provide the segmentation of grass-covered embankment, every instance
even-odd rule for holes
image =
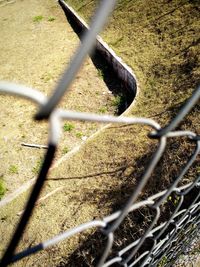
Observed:
[[[132,67],[138,78],[141,90],[140,95],[133,112],[141,116],[153,116],[160,112],[166,111],[167,114],[171,112],[167,110],[180,104],[187,98],[197,85],[199,81],[199,28],[199,8],[198,1],[131,1],[119,0],[115,12],[102,36],[104,39],[125,62]],[[66,2],[70,4],[88,21],[98,1],[69,1]]]

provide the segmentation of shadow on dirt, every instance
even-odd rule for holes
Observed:
[[[124,181],[112,188],[95,190],[95,193],[89,190],[84,192],[84,196],[81,200],[85,203],[97,203],[97,209],[109,208],[113,212],[122,208],[129,198],[137,184],[141,179],[143,174],[149,163],[149,160],[152,156],[155,150],[155,145],[149,148],[150,152],[137,159],[133,162],[126,162],[126,167],[133,166],[133,171],[128,176],[124,176],[125,165],[124,164],[114,172],[109,174],[111,179]],[[143,200],[165,189],[176,180],[181,171],[195,150],[195,146],[183,138],[182,140],[175,140],[170,141],[167,147],[166,152],[152,174],[146,187],[143,194],[140,195],[139,200]],[[108,260],[117,256],[116,252],[122,249],[145,234],[156,215],[156,211],[150,205],[146,205],[138,209],[128,215],[120,226],[115,232],[115,239],[112,251],[109,256]],[[97,230],[91,235],[80,237],[79,242],[80,246],[67,258],[64,257],[57,267],[68,266],[76,266],[87,267],[96,266],[106,244],[107,240],[103,233]],[[157,224],[157,226],[168,220],[174,212],[179,201],[179,196],[173,191],[167,201],[160,206],[160,214]],[[194,188],[185,197],[180,209],[186,209],[198,194],[198,190]],[[145,242],[136,254],[135,259],[144,252],[149,250],[153,245],[155,236],[146,239]],[[182,185],[190,179],[192,173],[194,178],[198,175],[196,170],[198,161],[197,160],[182,181]],[[163,233],[159,240],[165,237],[169,231],[173,231],[175,223],[171,223]],[[172,163],[169,170],[168,165],[169,161]],[[141,266],[141,260],[135,266]],[[185,146],[185,150],[181,150],[181,146]],[[112,266],[122,266],[116,263]],[[81,179],[81,177],[73,177],[76,179]],[[185,159],[181,162],[179,158]],[[126,257],[130,251],[124,255]],[[99,173],[93,175],[102,175]],[[84,180],[86,177],[82,177]]]

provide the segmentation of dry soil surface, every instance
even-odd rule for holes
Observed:
[[[69,62],[79,42],[78,38],[69,25],[57,1],[53,0],[21,0],[11,1],[1,0],[0,3],[0,75],[0,80],[5,80],[26,85],[41,91],[46,95],[50,95],[64,69]],[[29,102],[15,97],[2,95],[0,98],[1,114],[0,123],[1,127],[0,142],[1,149],[0,162],[0,174],[5,183],[7,190],[6,195],[14,191],[21,185],[28,181],[36,175],[41,164],[44,150],[29,148],[20,146],[22,142],[46,145],[47,141],[48,131],[48,123],[37,123],[33,121],[32,117],[37,108]],[[70,92],[62,101],[61,106],[65,108],[79,111],[94,112],[102,112],[113,113],[115,108],[110,105],[113,98],[104,83],[102,79],[89,58],[88,58],[72,86]],[[102,125],[82,123],[71,123],[70,129],[65,131],[62,138],[57,156],[57,159],[61,157],[76,146],[80,145],[85,139],[102,126]]]

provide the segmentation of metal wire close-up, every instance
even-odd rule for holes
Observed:
[[[14,255],[14,251],[27,224],[46,177],[54,155],[58,141],[60,122],[62,119],[73,120],[82,120],[109,123],[117,123],[149,125],[153,130],[160,131],[160,126],[154,121],[150,119],[125,117],[101,116],[93,114],[80,113],[76,113],[59,109],[54,111],[49,119],[52,126],[49,141],[49,147],[45,157],[45,160],[25,210],[11,241],[1,261],[1,266],[7,266],[9,263],[17,261],[32,254],[56,244],[78,233],[82,232],[91,227],[100,228],[108,237],[107,246],[98,266],[110,266],[118,262],[125,266],[136,266],[139,261],[141,266],[155,266],[163,259],[163,254],[167,255],[167,258],[173,260],[183,249],[182,245],[176,253],[170,250],[174,243],[180,243],[179,238],[183,231],[187,231],[189,235],[196,233],[199,229],[200,225],[200,216],[199,212],[200,206],[200,191],[190,205],[185,211],[180,209],[185,197],[195,188],[199,190],[200,186],[200,175],[191,183],[182,187],[177,187],[179,182],[191,166],[199,154],[200,150],[200,141],[195,133],[186,131],[168,132],[163,137],[159,138],[159,145],[156,152],[138,185],[127,203],[123,209],[105,218],[101,221],[93,221],[86,223],[35,246]],[[167,190],[157,194],[142,202],[136,202],[138,196],[144,187],[165,150],[166,144],[168,138],[174,138],[172,137],[185,136],[196,143],[196,148],[180,174]],[[105,262],[112,247],[115,231],[128,214],[146,205],[157,211],[156,214],[145,234],[138,240],[132,243],[119,252],[117,256],[107,262]],[[154,228],[160,216],[160,207],[167,199],[172,192],[176,193],[179,197],[179,202],[175,210],[170,219],[161,225]],[[13,84],[0,83],[0,91],[4,93],[10,93],[22,96],[36,101],[38,93],[39,92],[26,88],[26,96],[23,92],[23,89]],[[135,255],[149,236],[153,239],[154,244],[149,252],[148,250],[135,259]],[[166,230],[171,224],[174,228],[163,237]],[[192,108],[190,99],[185,106],[187,110]],[[124,257],[122,256],[128,252],[128,256]],[[175,121],[179,121],[176,116]],[[44,96],[40,99],[46,99]],[[196,102],[200,98],[196,98]]]
[[[200,86],[196,89],[174,118],[170,122],[166,127],[162,128],[158,122],[152,119],[121,116],[108,116],[64,110],[56,107],[69,87],[81,65],[83,61],[93,47],[97,36],[107,20],[109,14],[113,11],[116,0],[105,1],[104,0],[101,4],[95,15],[91,25],[91,30],[85,34],[83,41],[73,59],[57,86],[53,94],[49,99],[37,90],[12,83],[0,82],[0,93],[12,95],[23,98],[33,102],[37,105],[39,111],[35,116],[36,120],[46,119],[50,125],[48,147],[44,162],[26,205],[25,209],[1,260],[0,265],[5,266],[18,261],[24,258],[62,242],[72,236],[82,233],[90,228],[99,229],[106,238],[106,245],[97,265],[106,267],[119,265],[124,266],[160,266],[161,262],[165,266],[172,266],[172,264],[191,242],[193,238],[200,229],[200,176],[194,177],[192,182],[180,186],[180,183],[197,158],[200,152],[200,141],[199,136],[194,132],[189,130],[176,130],[178,126],[200,99]],[[154,153],[143,173],[139,181],[126,202],[120,210],[104,218],[86,222],[72,229],[55,236],[34,246],[28,248],[20,252],[15,253],[16,248],[29,221],[47,177],[55,155],[61,133],[61,124],[63,120],[87,121],[105,123],[148,126],[150,129],[147,138],[156,140],[156,148]],[[138,200],[140,194],[149,180],[152,174],[166,151],[167,145],[170,139],[184,137],[194,144],[194,148],[192,154],[168,188],[163,191],[151,196],[144,200]],[[147,207],[152,211],[153,215],[150,223],[139,239],[135,240],[121,250],[115,252],[115,256],[109,256],[113,246],[115,238],[115,234],[128,215],[132,214],[143,207]],[[159,221],[161,214],[161,207],[165,204],[172,193],[177,197],[176,207],[170,217],[159,225]],[[197,192],[194,198],[192,198],[186,208],[182,206],[186,197],[190,195],[195,189]],[[151,239],[152,245],[147,249],[142,249],[147,240]]]

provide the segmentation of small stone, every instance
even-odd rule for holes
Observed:
[[[127,168],[126,168],[124,172],[124,176],[128,176],[127,177],[131,175],[133,173],[134,169],[132,166]]]

